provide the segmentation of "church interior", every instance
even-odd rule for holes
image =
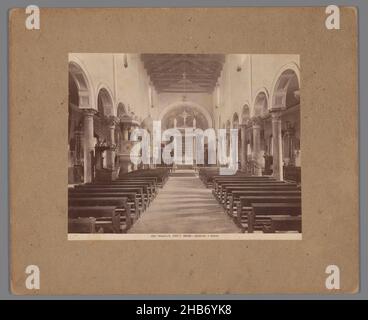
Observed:
[[[68,233],[183,234],[302,233],[301,199],[301,155],[300,70],[299,56],[290,54],[145,54],[115,53],[70,53],[69,60],[68,151]],[[231,129],[237,129],[237,171],[232,175],[222,175],[220,162],[210,163],[207,154],[208,144],[205,140],[204,164],[194,161],[190,163],[133,163],[130,152],[140,142],[130,138],[135,129],[145,129],[151,136],[154,121],[160,121],[162,130],[173,129],[183,133],[186,129],[225,129],[226,143],[229,150]],[[160,148],[164,149],[168,142],[163,142]]]

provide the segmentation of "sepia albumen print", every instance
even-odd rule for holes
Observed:
[[[68,227],[69,239],[249,239],[301,239],[302,223],[301,201],[300,92],[300,66],[299,55],[245,54],[148,54],[70,53],[69,58],[68,179]]]

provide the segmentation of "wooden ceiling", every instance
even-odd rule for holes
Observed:
[[[223,54],[142,54],[141,58],[152,82],[155,88],[158,92],[189,93],[199,93],[204,92],[209,93],[213,92],[214,88],[221,73],[225,57]]]

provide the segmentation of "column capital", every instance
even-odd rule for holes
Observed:
[[[269,110],[269,111],[271,114],[274,113],[280,112],[286,109],[284,107],[279,105],[280,106],[271,106]]]
[[[293,135],[295,132],[295,124],[290,122],[291,121],[287,121],[285,122],[286,126],[286,133],[289,134]]]
[[[85,116],[89,116],[91,117],[96,114],[97,114],[97,110],[95,109],[89,108],[86,108],[82,109]]]
[[[270,112],[272,120],[272,121],[276,121],[281,120],[281,113],[282,115],[281,109],[275,109]]]
[[[107,124],[112,127],[113,126],[114,126],[120,122],[120,119],[117,117],[113,116],[109,116],[107,119]]]
[[[248,120],[244,121],[244,123],[239,124],[239,126],[241,129],[245,128],[243,129],[247,129],[251,127],[252,126],[252,122],[251,119],[246,119]]]
[[[252,127],[260,127],[262,120],[263,119],[259,116],[255,116],[257,117],[253,117],[251,120]]]
[[[83,135],[83,131],[81,130],[77,130],[73,132],[75,133],[73,134],[78,135]]]

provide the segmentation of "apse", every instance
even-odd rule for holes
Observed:
[[[208,122],[206,118],[203,114],[198,108],[184,104],[174,108],[167,112],[164,116],[161,124],[163,129],[176,128],[199,128],[204,130],[208,128],[209,126]]]

